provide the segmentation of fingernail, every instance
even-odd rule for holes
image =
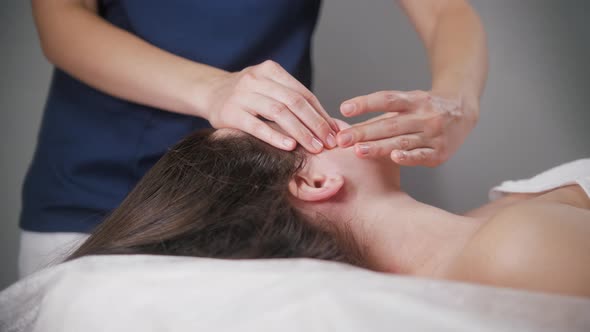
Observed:
[[[356,108],[355,104],[351,103],[344,103],[341,107],[341,111],[344,115],[348,115],[352,114],[355,110]]]
[[[394,151],[394,158],[400,160],[404,160],[406,155],[406,152],[404,151]]]
[[[330,133],[327,137],[326,142],[327,140],[328,147],[331,149],[335,147],[336,145],[336,141],[334,135]]]
[[[321,150],[323,148],[323,144],[318,139],[314,137],[313,139],[312,137],[312,143],[313,147],[317,150]]]
[[[332,121],[331,126],[331,127],[334,131],[334,132],[338,133],[340,131],[340,127],[338,125],[335,121]]]
[[[338,134],[339,140],[339,145],[344,146],[345,146],[349,145],[352,141],[352,135],[349,133]]]
[[[294,140],[288,138],[284,138],[286,139],[283,139],[283,145],[288,148],[292,148],[295,143]]]
[[[357,147],[358,151],[363,155],[367,155],[369,153],[370,147],[368,144],[358,144]]]

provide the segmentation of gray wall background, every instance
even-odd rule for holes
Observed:
[[[582,0],[555,1],[551,0],[472,0],[473,4],[480,13],[487,31],[490,51],[490,72],[486,91],[482,103],[479,125],[453,159],[437,169],[421,168],[406,168],[402,170],[403,184],[418,199],[455,212],[461,212],[486,201],[488,188],[505,179],[527,177],[563,162],[589,156],[590,128],[590,110],[587,97],[590,73],[590,29],[586,21],[590,8],[590,2]],[[380,90],[428,89],[430,79],[424,50],[408,21],[391,0],[358,1],[352,0],[324,0],[322,15],[314,41],[315,79],[315,92],[326,108],[336,117],[340,102],[351,97]],[[42,56],[31,15],[29,1],[8,0],[0,12],[0,273],[0,290],[16,280],[16,261],[19,235],[17,223],[20,206],[20,192],[23,178],[33,153],[52,68]]]

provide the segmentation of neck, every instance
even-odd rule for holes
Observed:
[[[442,273],[459,253],[479,228],[483,221],[478,219],[456,215],[443,210],[417,201],[402,191],[391,191],[385,194],[374,196],[359,195],[361,203],[357,205],[364,208],[353,211],[347,211],[353,216],[351,226],[352,230],[360,240],[368,244],[368,254],[373,265],[379,270],[396,273],[430,277],[434,277]]]

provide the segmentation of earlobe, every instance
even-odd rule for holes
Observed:
[[[344,178],[340,175],[324,175],[317,177],[309,177],[301,175],[296,175],[289,183],[289,190],[291,194],[302,201],[315,202],[329,199],[338,193],[344,185]]]

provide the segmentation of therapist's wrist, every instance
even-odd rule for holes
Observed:
[[[465,112],[469,119],[471,123],[472,129],[476,126],[479,120],[480,110],[480,102],[478,97],[473,94],[465,94],[463,97],[462,102],[464,106]]]
[[[431,92],[436,95],[445,98],[457,101],[460,105],[467,122],[473,129],[479,120],[480,106],[480,97],[477,89],[472,88],[475,85],[467,80],[460,80],[450,79],[442,80],[443,79],[433,82]]]
[[[190,115],[200,117],[205,119],[209,119],[211,108],[210,106],[215,95],[214,93],[218,86],[220,81],[227,77],[230,73],[224,70],[200,64],[195,68],[192,72],[188,74],[186,89],[181,92],[183,101],[187,109],[186,113]]]

